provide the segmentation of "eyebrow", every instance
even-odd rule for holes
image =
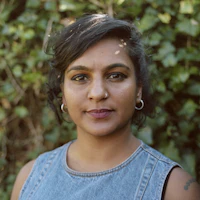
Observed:
[[[106,70],[110,70],[116,68],[123,68],[129,71],[130,71],[130,67],[129,67],[126,65],[122,63],[116,63],[109,65],[105,68],[105,72]],[[75,66],[65,72],[69,73],[71,71],[86,71],[91,72],[92,70],[85,66],[80,65],[76,65],[78,66]]]
[[[114,68],[119,68],[117,67],[122,68],[123,68],[129,71],[130,71],[130,67],[129,67],[126,65],[122,63],[116,63],[112,64],[106,67],[107,70],[110,70]]]
[[[69,72],[74,70],[77,71],[92,71],[90,69],[84,66],[81,65],[75,66],[65,72],[69,73]]]

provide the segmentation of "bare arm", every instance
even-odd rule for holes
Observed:
[[[11,196],[11,200],[18,200],[19,196],[21,190],[23,185],[28,177],[28,175],[29,175],[32,168],[34,164],[35,160],[31,160],[33,161],[28,162],[20,171],[16,179],[15,183],[13,187],[12,195]]]
[[[183,169],[179,168],[174,168],[171,173],[167,184],[166,191],[164,196],[164,200],[200,200],[200,186],[193,177],[192,177],[186,172]]]

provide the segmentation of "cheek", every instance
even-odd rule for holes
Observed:
[[[136,100],[136,85],[133,81],[133,84],[131,81],[131,83],[124,85],[122,88],[118,89],[120,88],[116,88],[116,91],[119,91],[118,96],[119,94],[120,99],[122,99],[124,101],[131,102],[129,101],[135,102]]]
[[[85,91],[81,90],[76,90],[78,89],[73,87],[68,83],[66,83],[64,87],[64,97],[66,102],[66,106],[67,106],[69,111],[72,110],[72,111],[78,109],[83,101],[84,100],[84,96],[83,92]]]
[[[123,104],[126,111],[126,112],[130,111],[131,113],[135,111],[134,110],[136,102],[136,89],[135,85],[132,85],[128,86],[122,90],[124,91],[120,92],[122,93],[118,95],[121,97],[119,98],[122,105]]]

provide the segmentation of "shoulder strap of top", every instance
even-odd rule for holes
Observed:
[[[36,160],[30,174],[24,184],[20,193],[19,199],[24,199],[21,197],[25,197],[26,200],[30,199],[31,195],[36,191],[39,186],[41,182],[45,177],[49,169],[53,162],[59,154],[59,152],[64,148],[60,147],[52,151],[41,154]]]
[[[149,180],[150,179],[157,162],[157,159],[151,156],[148,157],[148,162],[147,160],[146,165],[144,169],[143,175],[141,177],[139,184],[137,193],[136,198],[136,200],[141,200],[148,184]]]
[[[137,190],[136,200],[147,199],[155,199],[157,200],[162,198],[163,191],[164,187],[167,177],[172,169],[175,167],[182,167],[175,162],[171,160],[156,150],[143,143],[141,146],[146,153],[146,163],[138,186],[138,192]],[[153,186],[153,191],[152,189]]]

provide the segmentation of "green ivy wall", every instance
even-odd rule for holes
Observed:
[[[172,159],[178,162],[200,182],[200,46],[200,0],[191,1],[153,0],[59,0],[1,0],[0,5],[0,199],[8,200],[12,189],[13,183],[20,168],[28,161],[35,158],[41,153],[54,148],[76,137],[75,129],[73,123],[64,123],[61,127],[57,123],[53,113],[47,105],[45,84],[49,68],[47,61],[50,57],[44,53],[45,45],[48,39],[48,35],[67,25],[76,18],[86,13],[105,13],[118,18],[132,21],[141,31],[147,54],[151,60],[150,71],[152,79],[152,90],[157,102],[155,119],[147,119],[145,127],[139,130],[133,127],[134,134]]]

